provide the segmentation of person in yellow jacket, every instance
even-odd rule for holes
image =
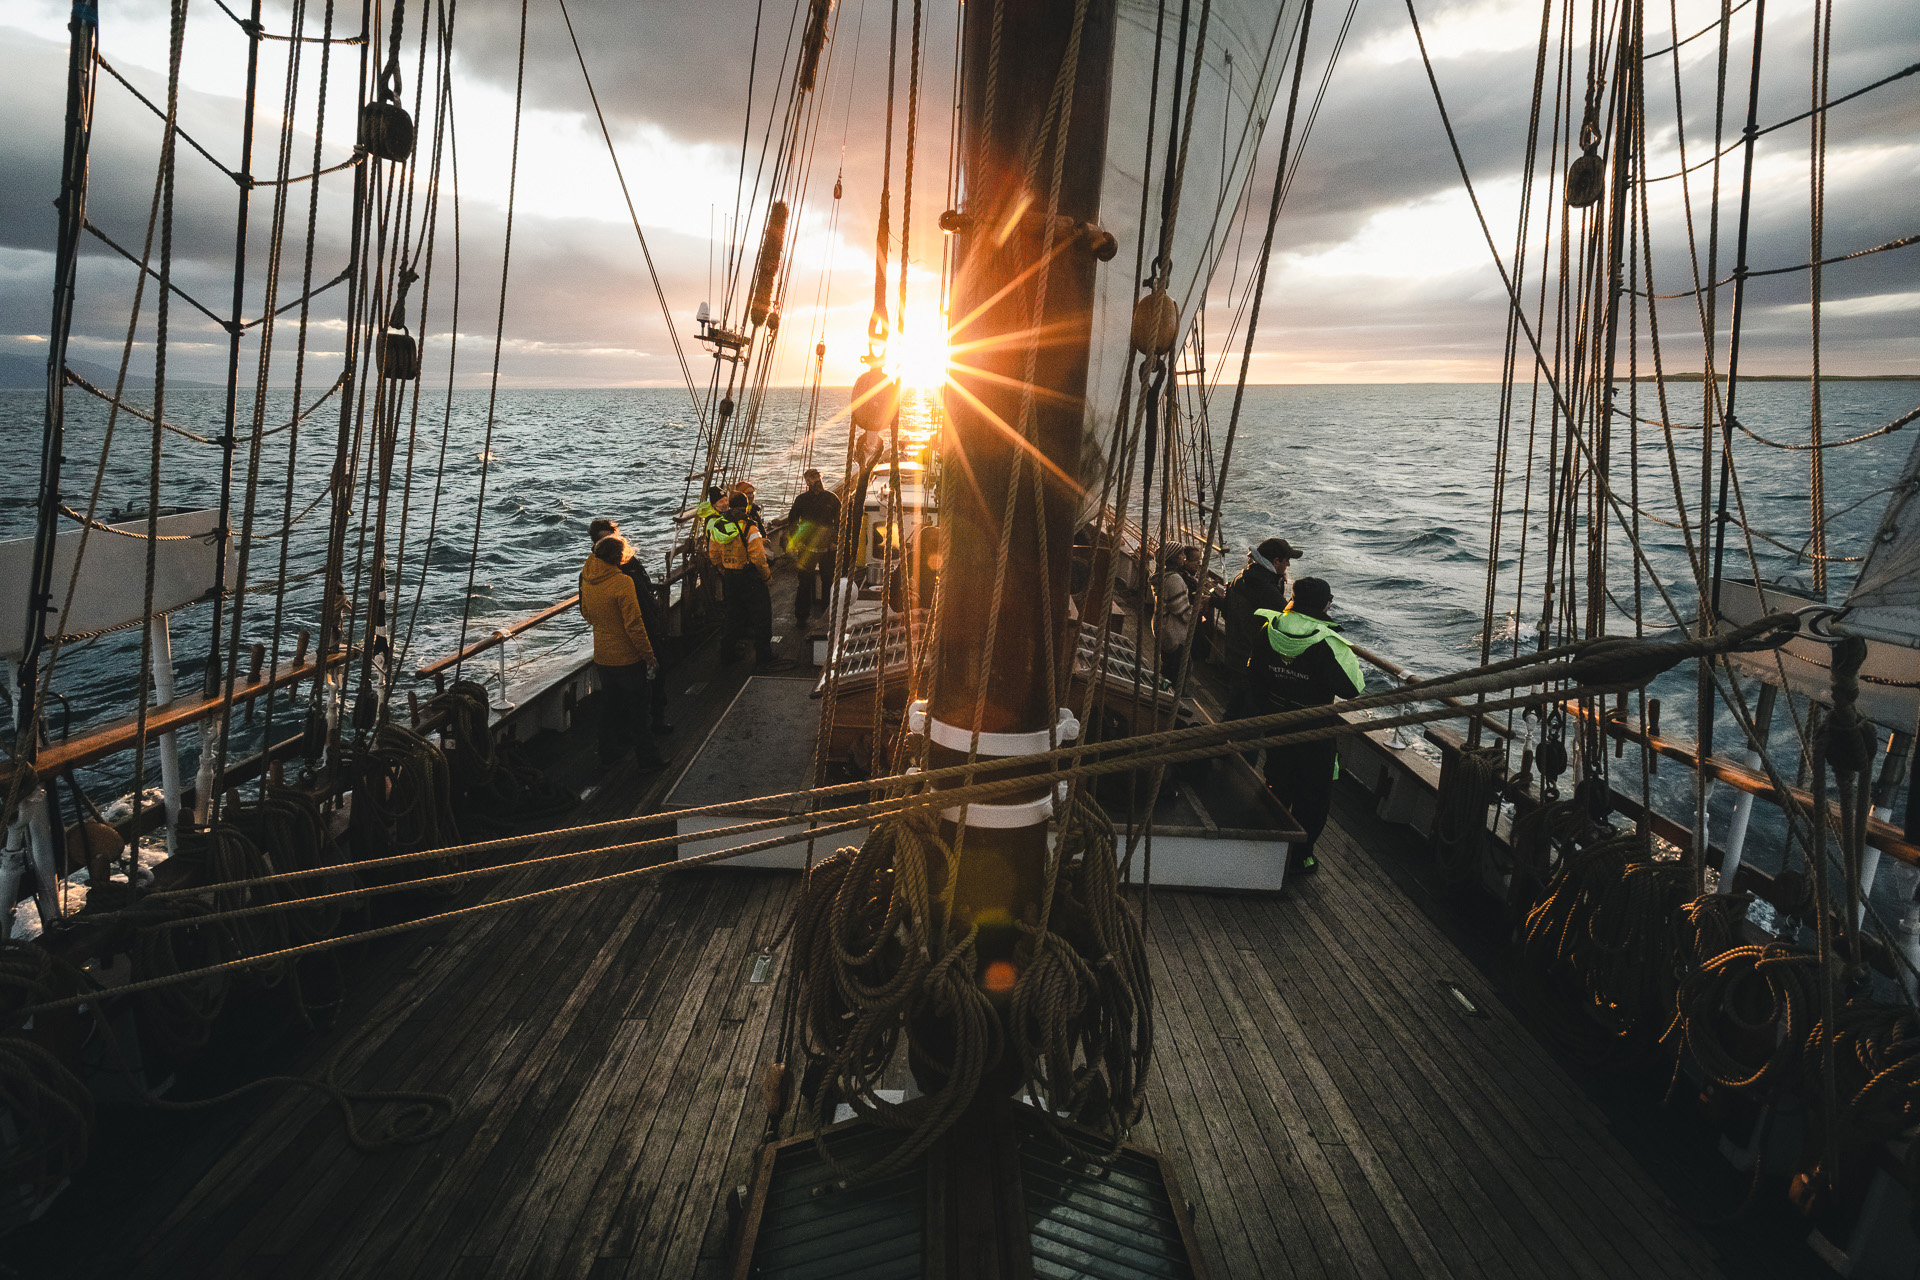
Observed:
[[[760,665],[773,664],[771,641],[772,614],[769,584],[771,573],[761,530],[749,517],[749,500],[744,493],[734,492],[726,512],[707,520],[709,560],[721,568],[726,612],[722,649],[727,660],[739,660],[749,639]]]
[[[655,744],[649,724],[649,677],[657,672],[658,663],[634,582],[621,568],[629,552],[622,536],[611,534],[597,541],[580,574],[580,610],[593,632],[595,668],[601,691],[599,746],[602,765],[613,765],[631,748],[644,768],[658,768],[667,763]]]

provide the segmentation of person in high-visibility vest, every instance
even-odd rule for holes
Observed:
[[[730,499],[727,511],[709,518],[706,524],[709,558],[722,569],[726,611],[722,650],[728,660],[739,660],[749,640],[761,665],[772,664],[770,570],[761,529],[750,520],[747,495],[735,492]]]
[[[1255,647],[1248,663],[1249,698],[1255,715],[1330,704],[1337,698],[1354,698],[1364,692],[1364,681],[1357,658],[1330,618],[1331,588],[1323,579],[1308,577],[1295,582],[1291,604],[1283,611],[1262,608],[1255,611],[1265,643]],[[1305,832],[1307,839],[1290,850],[1289,871],[1310,872],[1318,868],[1314,846],[1326,823],[1339,770],[1336,740],[1330,738],[1267,749],[1265,772],[1267,784]]]

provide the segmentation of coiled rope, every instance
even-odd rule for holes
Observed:
[[[977,923],[957,932],[951,922],[957,857],[927,809],[877,823],[861,848],[844,848],[810,869],[793,913],[796,989],[806,1051],[826,1068],[809,1102],[817,1143],[842,1188],[883,1178],[909,1164],[949,1130],[976,1096],[984,1077],[1011,1048],[1032,1096],[1049,1112],[1104,1132],[1114,1148],[1141,1114],[1152,1039],[1149,980],[1139,919],[1120,896],[1114,827],[1093,801],[1077,795],[1067,811],[1047,872],[1045,900],[1037,917],[1019,925],[1024,936],[1005,1026],[975,979]],[[833,1103],[841,1101],[882,1126],[906,1130],[904,1139],[878,1161],[858,1170],[844,1168],[826,1151],[822,1137]],[[940,1082],[929,1096],[904,1104],[889,1104],[876,1090],[903,1037],[918,1078]]]

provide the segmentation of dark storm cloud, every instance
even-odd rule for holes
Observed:
[[[1457,192],[1459,176],[1418,59],[1384,62],[1363,54],[1407,29],[1401,0],[1363,0],[1283,215],[1260,350],[1341,358],[1480,361],[1493,374],[1505,300],[1484,255],[1458,270],[1337,285],[1288,268],[1351,241],[1374,218]],[[673,382],[680,376],[630,229],[619,223],[533,216],[518,215],[503,367],[512,379]],[[597,6],[579,3],[572,14],[617,139],[654,125],[681,143],[713,144],[738,164],[755,6]],[[66,55],[65,45],[10,32],[0,102],[10,120],[0,151],[0,324],[14,335],[46,332]],[[886,5],[858,0],[844,0],[824,86],[810,212],[825,219],[833,173],[845,167],[836,285],[844,291],[868,273],[883,145]],[[1841,254],[1914,233],[1912,139],[1920,136],[1920,76],[1833,109],[1824,252]],[[1536,54],[1529,37],[1520,48],[1435,59],[1462,154],[1481,189],[1501,254],[1511,254],[1511,212],[1496,204],[1518,175]],[[1873,301],[1920,290],[1920,247],[1839,264],[1826,271],[1828,365],[1912,366],[1913,307]],[[136,253],[148,212],[159,124],[103,77],[91,216]],[[176,194],[175,273],[182,286],[221,311],[230,290],[234,183],[183,149]],[[1757,270],[1808,259],[1806,126],[1800,123],[1763,139],[1748,258]],[[937,264],[946,152],[952,15],[945,6],[930,6],[913,235],[916,262]],[[1836,96],[1899,69],[1920,45],[1920,5],[1873,0],[1839,10],[1830,80]],[[472,199],[463,207],[462,371],[477,377],[490,359],[503,211]],[[1806,274],[1755,281],[1746,318],[1753,360],[1798,368],[1805,360]],[[529,106],[574,114],[590,109],[555,5],[529,9],[526,91]],[[459,8],[461,72],[512,94],[521,7],[501,0],[470,0]],[[1764,125],[1806,107],[1809,39],[1789,13],[1769,28],[1759,116]],[[98,347],[124,337],[130,269],[90,244],[75,333]],[[706,242],[649,228],[655,258],[682,328],[705,289]],[[752,187],[793,6],[765,6],[745,182]],[[1707,156],[1713,127],[1713,39],[1696,40],[1683,64],[1691,161]],[[238,112],[232,99],[184,91],[181,122],[220,156],[235,152]],[[1651,166],[1675,165],[1669,57],[1649,62]],[[1692,286],[1677,209],[1656,217],[1656,287],[1669,294]],[[332,179],[315,250],[318,280],[345,262],[344,180]],[[1285,101],[1275,107],[1249,208],[1254,216],[1239,280],[1251,273]],[[175,331],[218,373],[218,330],[178,305]],[[1736,137],[1745,103],[1746,45],[1737,39],[1730,50],[1727,139]],[[1721,275],[1731,272],[1738,153],[1723,174]],[[1338,14],[1322,8],[1302,106],[1310,99]],[[1662,302],[1662,325],[1680,343],[1695,322],[1690,301]],[[1430,43],[1454,19],[1471,7],[1420,4]],[[435,287],[437,323],[445,324],[452,272],[443,262]],[[726,215],[732,188],[689,195]],[[163,91],[159,76],[124,68],[149,95]],[[1693,189],[1704,250],[1706,174]],[[463,131],[462,150],[506,144]],[[897,227],[902,136],[896,135],[894,208]],[[1665,44],[1664,19],[1650,16],[1649,44]],[[846,97],[857,42],[860,91]],[[257,264],[264,255],[264,224],[249,247]],[[629,171],[629,181],[645,190],[653,175]]]

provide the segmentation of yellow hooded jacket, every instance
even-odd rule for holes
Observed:
[[[619,667],[654,662],[655,654],[646,629],[634,581],[619,568],[590,554],[580,576],[580,612],[592,628],[594,640],[593,661],[602,666]]]

